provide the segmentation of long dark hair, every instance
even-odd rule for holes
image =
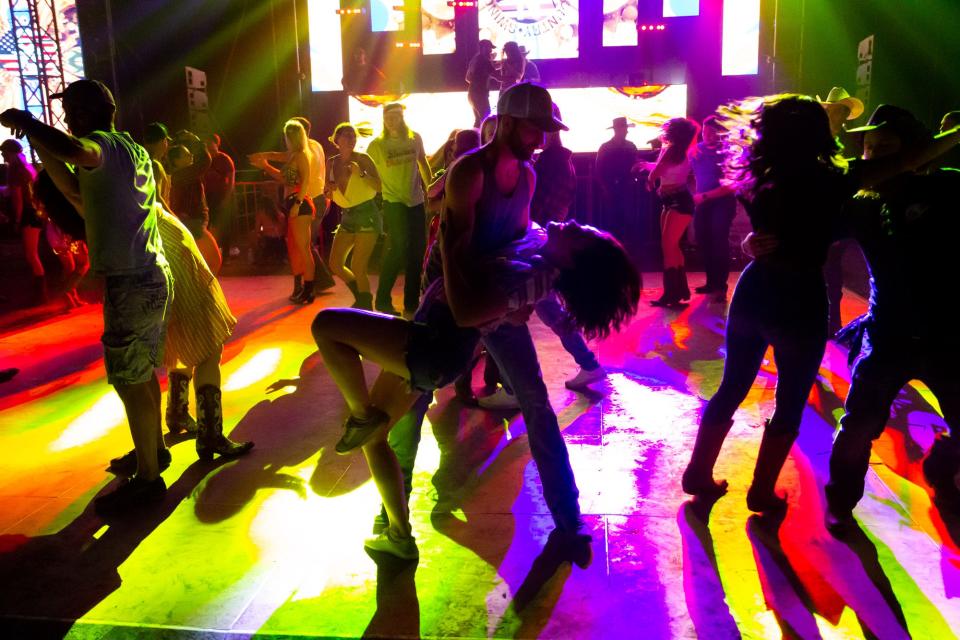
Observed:
[[[577,327],[589,338],[604,338],[623,327],[636,313],[642,287],[641,276],[631,261],[624,247],[610,234],[588,226],[580,226],[595,239],[573,256],[572,267],[562,268],[554,286]]]
[[[774,181],[797,181],[805,179],[813,171],[844,172],[847,166],[836,138],[831,134],[827,115],[821,104],[811,97],[797,94],[780,94],[759,98],[750,98],[720,108],[721,122],[727,130],[725,138],[725,172],[728,179],[747,195],[754,193],[762,186]]]
[[[663,160],[667,165],[676,165],[681,163],[687,158],[695,144],[700,128],[696,121],[686,118],[674,118],[667,121],[663,126],[664,137],[668,145],[667,149],[664,153]]]
[[[36,201],[56,226],[76,240],[86,240],[84,220],[73,205],[61,191],[57,188],[52,179],[46,171],[42,170],[38,175],[33,186],[33,194]]]

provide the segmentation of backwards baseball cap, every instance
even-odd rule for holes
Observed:
[[[508,116],[528,120],[544,132],[553,132],[569,129],[559,118],[554,116],[553,101],[547,89],[540,85],[528,82],[513,85],[500,94],[497,106],[497,116]]]
[[[144,142],[148,144],[154,144],[162,141],[171,139],[168,129],[163,123],[158,122],[154,122],[147,125],[144,132]]]
[[[112,94],[108,87],[99,81],[87,79],[80,79],[67,86],[64,91],[50,95],[51,99],[61,98],[65,101],[75,105],[112,112],[116,111],[116,103]]]
[[[8,139],[0,143],[0,151],[7,152],[17,153],[18,154],[23,152],[23,147],[17,140],[13,139]]]
[[[930,138],[932,134],[923,123],[907,110],[893,105],[884,104],[878,106],[871,115],[866,125],[858,128],[849,129],[847,133],[865,133],[881,129],[889,130],[899,137],[904,145],[912,145]]]

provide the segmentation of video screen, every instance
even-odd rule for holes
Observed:
[[[637,24],[638,14],[638,0],[603,0],[603,22],[602,43],[604,47],[625,46],[636,46],[638,42]]]
[[[526,49],[528,59],[577,58],[579,53],[579,0],[479,0],[478,5],[479,27],[479,39],[488,39],[500,50],[507,41],[514,41]]]
[[[628,138],[639,148],[650,148],[650,140],[657,138],[661,124],[670,118],[686,116],[687,85],[650,85],[639,87],[558,88],[549,90],[570,130],[562,133],[563,145],[575,152],[595,152],[601,143],[611,138],[613,118],[624,117],[634,126],[629,129]],[[404,116],[409,127],[421,135],[428,155],[440,148],[453,130],[472,127],[473,115],[465,92],[444,92],[440,93],[417,93],[399,97],[394,95],[381,97],[367,96],[349,98],[349,119],[355,124],[368,124],[377,135],[382,129],[382,105],[388,102],[401,102],[405,107]],[[366,151],[370,138],[360,138],[356,150]],[[491,105],[496,105],[497,92],[490,92]]]
[[[371,31],[376,32],[389,32],[402,31],[404,28],[404,0],[370,0]]]
[[[311,72],[311,83],[313,91],[343,91],[342,79],[344,75],[341,27],[341,17],[337,13],[340,7],[340,0],[310,0],[308,16],[309,21]]]
[[[449,4],[448,0],[421,0],[421,36],[422,50],[425,55],[450,54],[455,52],[456,48],[455,25],[455,8]]]
[[[663,18],[678,17],[687,17],[699,15],[700,5],[699,0],[663,0]]]

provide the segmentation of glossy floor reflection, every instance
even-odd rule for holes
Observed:
[[[943,422],[920,384],[902,393],[887,433],[877,444],[866,496],[856,513],[863,530],[844,543],[832,539],[821,525],[826,464],[835,423],[850,381],[844,353],[831,344],[805,416],[803,429],[778,485],[789,495],[790,509],[782,524],[751,517],[744,504],[763,420],[769,412],[775,381],[772,361],[762,371],[721,455],[717,474],[730,480],[731,492],[712,506],[688,502],[678,487],[703,402],[716,388],[722,368],[724,308],[699,299],[681,313],[645,307],[627,331],[595,347],[612,375],[591,394],[573,393],[562,386],[577,367],[547,328],[532,324],[547,382],[567,441],[595,556],[588,570],[571,567],[546,544],[551,527],[520,417],[464,408],[444,390],[428,414],[411,503],[422,558],[416,565],[368,555],[361,546],[379,504],[363,460],[333,454],[345,408],[310,343],[308,325],[318,307],[346,303],[346,291],[326,294],[309,309],[286,306],[287,278],[237,278],[222,283],[241,323],[225,354],[224,397],[227,426],[237,438],[257,441],[252,455],[223,465],[198,463],[190,440],[172,442],[173,464],[164,475],[171,490],[158,510],[106,524],[87,505],[113,478],[103,470],[109,458],[130,448],[120,403],[104,381],[99,343],[100,309],[92,306],[0,338],[0,361],[23,372],[0,389],[0,634],[11,638],[428,637],[463,638],[953,638],[960,627],[960,522],[932,504],[918,464]],[[299,385],[267,395],[270,382],[300,376]],[[859,313],[864,303],[848,297],[845,317]]]

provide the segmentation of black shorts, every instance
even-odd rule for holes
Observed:
[[[43,221],[39,216],[37,211],[31,207],[32,208],[26,208],[22,211],[20,225],[21,229],[26,228],[32,228],[43,229]]]
[[[447,304],[438,302],[420,308],[411,327],[411,331],[406,350],[406,363],[410,373],[410,384],[412,389],[424,392],[431,392],[449,384],[462,374],[470,363],[476,347],[480,340],[480,333],[477,329],[458,327]]]
[[[315,206],[312,199],[306,198],[300,204],[297,216],[312,216],[315,212]],[[297,200],[298,196],[296,194],[292,194],[284,199],[282,209],[283,213],[289,218],[290,212]]]
[[[681,214],[692,215],[695,208],[693,194],[687,189],[681,189],[681,190],[659,195],[664,210],[671,210]]]

